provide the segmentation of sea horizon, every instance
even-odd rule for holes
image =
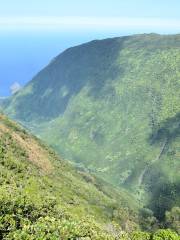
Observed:
[[[55,57],[68,48],[88,42],[93,40],[97,40],[114,37],[118,37],[131,35],[138,34],[148,33],[167,34],[176,34],[176,32],[172,32],[152,31],[146,32],[142,30],[132,29],[127,29],[107,31],[100,31],[96,30],[92,31],[85,30],[74,31],[76,30],[68,31],[56,29],[40,29],[42,30],[34,29],[1,29],[0,34],[1,41],[0,50],[1,54],[0,61],[1,70],[0,68],[0,86],[3,81],[3,88],[0,88],[0,97],[6,97],[11,95],[10,87],[14,83],[19,83],[22,87],[28,82]],[[4,86],[4,81],[6,83]]]

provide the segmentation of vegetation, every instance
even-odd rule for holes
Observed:
[[[121,221],[125,223],[133,229],[138,227],[136,213],[132,208],[128,206],[130,197],[125,192],[119,193],[107,186],[106,187],[92,176],[86,175],[86,173],[77,173],[71,166],[60,159],[50,150],[35,138],[29,135],[22,129],[1,115],[0,118],[0,166],[1,170],[0,175],[0,239],[78,239],[78,237],[91,237],[91,239],[113,239],[106,229],[108,225],[113,225],[113,222],[118,223],[120,228]],[[124,214],[124,216],[114,216],[114,211]]]
[[[150,239],[150,236],[157,236],[151,234],[140,232],[133,232],[134,230],[139,229],[137,213],[138,205],[130,203],[130,197],[127,193],[114,190],[109,186],[103,186],[103,182],[85,173],[78,173],[69,165],[60,159],[49,149],[38,140],[32,136],[28,135],[24,130],[17,125],[1,115],[0,118],[0,166],[1,170],[0,177],[0,239],[15,239],[13,240],[28,239],[32,240],[41,239],[64,239],[91,239],[96,240],[107,239],[146,239]],[[160,239],[178,239],[176,233],[165,231]],[[172,220],[173,213],[167,213],[167,219],[171,224],[175,224]],[[163,238],[167,235],[172,238]],[[130,233],[126,233],[127,229]],[[177,212],[177,209],[172,210]]]
[[[3,101],[2,106],[4,112],[21,123],[44,140],[66,159],[72,160],[80,171],[87,169],[86,175],[93,174],[103,179],[116,187],[124,187],[135,196],[141,205],[148,210],[148,219],[142,223],[147,230],[157,225],[173,228],[177,233],[179,221],[180,194],[180,178],[179,174],[180,166],[180,108],[179,104],[180,88],[180,35],[163,36],[155,34],[144,34],[92,42],[68,49],[57,57],[44,69],[34,77],[32,81],[20,91],[10,98]],[[90,178],[85,176],[86,180]]]

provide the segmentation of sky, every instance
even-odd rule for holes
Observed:
[[[32,0],[28,1],[22,0],[0,0],[0,69],[0,96],[8,96],[10,93],[10,88],[15,82],[23,85],[27,82],[53,58],[65,49],[71,46],[95,39],[99,39],[117,36],[128,35],[138,33],[148,33],[152,32],[168,34],[175,33],[180,33],[180,0]]]
[[[37,27],[35,28],[51,27],[65,29],[99,28],[103,27],[104,28],[132,27],[163,28],[171,28],[178,29],[180,26],[180,0],[33,0],[29,1],[19,0],[0,0],[0,27],[8,26],[10,28]]]
[[[21,0],[0,0],[1,5],[0,12],[1,16],[79,16],[114,17],[120,17],[118,16],[127,17],[149,17],[172,18],[179,18],[179,10],[180,4],[179,0],[75,0],[33,0],[29,1]]]

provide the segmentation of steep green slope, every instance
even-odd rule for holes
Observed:
[[[180,166],[180,147],[179,120],[180,107],[179,103],[180,97],[180,35],[164,36],[153,34],[147,35],[138,35],[92,42],[66,50],[56,58],[44,69],[24,88],[5,103],[4,108],[7,114],[21,122],[39,136],[45,140],[66,158],[72,160],[82,168],[88,168],[92,172],[117,186],[123,185],[128,189],[133,190],[139,199],[143,199],[145,204],[152,209],[160,220],[164,219],[166,210],[170,210],[174,206],[180,206],[180,192],[179,188],[180,178],[179,174]]]
[[[64,239],[82,239],[79,237],[91,237],[87,239],[115,239],[116,231],[120,233],[123,228],[129,231],[138,228],[138,216],[137,214],[138,206],[125,191],[120,192],[115,190],[110,186],[84,172],[78,172],[73,169],[72,166],[60,159],[49,149],[38,140],[32,136],[28,135],[25,131],[0,114],[0,215],[0,239]]]
[[[0,239],[18,240],[22,239],[37,240],[71,240],[69,239],[80,240],[136,240],[144,239],[151,240],[178,240],[179,236],[174,232],[170,230],[159,230],[154,233],[143,232],[132,230],[139,229],[138,222],[140,222],[142,227],[146,225],[151,231],[158,226],[152,215],[148,214],[148,210],[141,210],[142,212],[138,217],[137,212],[138,208],[136,203],[130,197],[127,193],[116,191],[106,184],[98,180],[86,173],[81,172],[77,173],[72,167],[57,157],[54,153],[35,138],[29,135],[21,128],[0,114],[0,216]],[[172,211],[167,214],[168,225],[174,229],[178,229],[178,216],[179,208]]]

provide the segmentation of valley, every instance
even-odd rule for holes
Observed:
[[[45,187],[41,194],[52,194],[57,201],[57,205],[62,204],[73,215],[79,220],[86,218],[86,212],[90,218],[93,216],[98,227],[98,234],[108,234],[98,238],[95,238],[92,231],[92,239],[116,239],[112,233],[104,230],[104,225],[115,228],[112,222],[120,226],[122,231],[127,232],[141,231],[154,232],[160,228],[169,228],[179,234],[180,182],[180,109],[179,103],[180,97],[180,35],[140,34],[136,35],[92,41],[66,50],[56,57],[43,69],[24,87],[12,96],[0,101],[1,111],[10,118],[22,125],[24,130],[9,130],[9,124],[15,126],[2,115],[1,120],[1,132],[6,135],[10,133],[13,143],[20,146],[26,153],[22,153],[21,159],[27,157],[33,161],[26,162],[26,167],[32,165],[34,179],[39,179],[39,175],[43,175],[41,180],[35,188]],[[25,179],[25,172],[20,169],[20,179]],[[149,236],[136,239],[157,239]],[[6,137],[2,144],[10,145]],[[55,153],[51,150],[44,150],[44,146],[48,149],[54,149]],[[7,171],[13,172],[15,167],[11,168]],[[28,134],[37,136],[31,138]],[[65,196],[60,192],[65,190]],[[11,155],[14,150],[10,149]],[[62,239],[72,239],[67,237]]]

